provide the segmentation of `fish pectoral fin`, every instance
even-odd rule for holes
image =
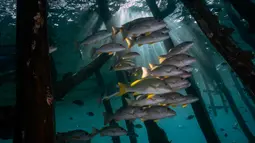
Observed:
[[[171,105],[169,106],[176,107],[176,105],[175,105]]]
[[[158,122],[160,120],[154,120],[154,122]]]
[[[164,76],[164,78],[168,78],[170,76]]]
[[[142,118],[141,117],[141,121],[144,122],[146,120]]]
[[[149,36],[151,33],[152,32],[147,32],[146,31],[145,36]]]
[[[130,84],[132,85],[130,85],[131,87],[135,85],[141,81],[141,79],[137,80]]]
[[[113,52],[109,52],[108,55],[113,55]]]
[[[148,94],[147,97],[147,99],[154,99],[152,98],[156,95],[154,94]]]
[[[142,46],[144,44],[138,44],[138,47]]]
[[[147,43],[150,45],[156,43],[154,42],[149,42],[151,43]]]
[[[183,104],[182,107],[184,108],[188,106],[187,104]]]

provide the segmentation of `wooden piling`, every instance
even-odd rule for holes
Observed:
[[[16,118],[14,143],[55,143],[55,129],[54,106],[54,101],[52,93],[51,79],[51,75],[48,39],[47,36],[47,23],[46,0],[33,0],[35,1],[17,0],[17,33],[16,37],[17,45],[17,86],[16,92],[17,96],[16,105]]]

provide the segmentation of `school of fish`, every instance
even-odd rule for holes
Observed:
[[[161,119],[173,117],[177,114],[174,110],[168,107],[173,107],[180,106],[184,108],[189,104],[196,102],[198,98],[192,95],[182,95],[177,91],[187,88],[192,85],[187,78],[192,77],[192,64],[197,60],[188,54],[188,50],[193,46],[193,42],[189,41],[183,42],[171,49],[166,54],[158,56],[158,63],[148,63],[148,67],[138,67],[132,60],[141,55],[136,52],[131,52],[130,48],[137,44],[139,47],[146,44],[153,44],[170,38],[169,33],[170,30],[167,25],[163,20],[156,19],[152,17],[142,17],[126,23],[120,27],[112,26],[112,31],[103,30],[99,31],[76,43],[78,47],[96,43],[104,39],[111,37],[115,37],[118,33],[122,33],[122,38],[126,41],[127,47],[119,43],[107,43],[98,48],[92,48],[91,52],[91,57],[94,57],[104,53],[111,55],[116,56],[116,62],[111,66],[109,70],[114,71],[126,71],[131,72],[139,70],[142,72],[141,77],[129,84],[119,83],[118,84],[119,91],[109,96],[103,98],[104,100],[108,100],[113,97],[119,97],[127,93],[132,94],[131,98],[125,98],[128,106],[119,108],[116,112],[112,114],[105,112],[103,113],[104,119],[104,125],[109,124],[101,129],[93,128],[91,134],[83,130],[77,130],[56,134],[58,139],[66,142],[77,141],[85,141],[90,140],[98,134],[101,136],[120,136],[124,135],[133,136],[138,136],[134,133],[131,133],[119,126],[110,124],[113,121],[117,122],[123,120],[133,121],[139,119],[142,121],[152,120],[156,122]],[[121,52],[123,55],[120,56]]]

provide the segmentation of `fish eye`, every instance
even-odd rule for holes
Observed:
[[[185,78],[181,78],[181,80],[185,80]]]

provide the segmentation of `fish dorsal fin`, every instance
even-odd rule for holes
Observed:
[[[149,66],[151,70],[155,69],[157,66],[153,64],[149,63]]]
[[[130,87],[131,85],[131,87],[135,85],[141,81],[143,79],[138,79],[140,80],[137,80],[131,83]]]

